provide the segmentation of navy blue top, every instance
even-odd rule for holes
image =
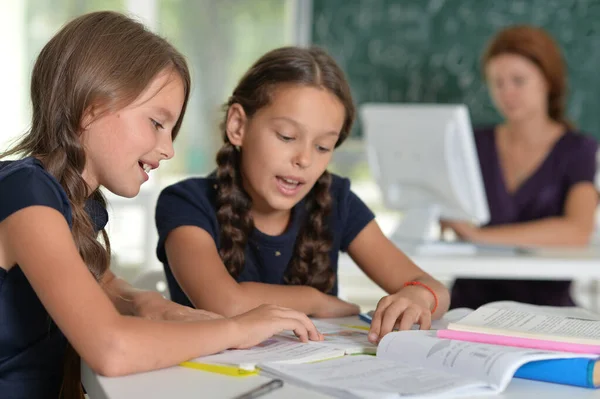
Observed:
[[[491,218],[488,226],[525,222],[563,215],[566,197],[572,186],[580,182],[595,182],[597,142],[592,138],[576,132],[567,132],[557,141],[537,170],[512,193],[507,191],[496,145],[495,128],[475,130],[475,140]],[[473,279],[458,279],[452,288],[451,308],[462,307],[476,308],[491,301],[509,300],[541,305],[556,306],[573,306],[574,302],[570,295],[571,281],[500,280]]]
[[[170,268],[165,251],[165,241],[169,233],[174,229],[181,226],[197,226],[208,232],[213,238],[218,249],[220,230],[216,214],[216,179],[210,175],[208,178],[194,178],[182,181],[164,189],[158,200],[156,212],[156,223],[159,235],[157,255],[164,267],[172,300],[183,305],[193,306],[178,284]],[[285,284],[284,276],[294,252],[295,243],[306,214],[304,199],[293,208],[291,223],[285,232],[278,236],[267,235],[255,228],[249,239],[245,252],[245,266],[236,281],[240,282],[257,282],[273,284]],[[333,175],[331,187],[332,209],[329,225],[332,231],[333,243],[330,253],[331,268],[337,273],[338,255],[340,250],[345,251],[356,236],[374,217],[373,213],[350,189],[350,180]],[[337,295],[337,278],[330,294]],[[197,267],[202,268],[202,259],[199,258]]]
[[[3,399],[22,398],[57,398],[62,380],[63,360],[67,340],[50,317],[18,265],[13,266],[7,273],[8,265],[0,265],[0,395]],[[65,192],[55,178],[45,171],[41,163],[34,158],[29,157],[22,160],[0,162],[0,222],[21,209],[31,206],[41,205],[53,208],[62,213],[70,227],[72,222],[71,208]],[[86,208],[90,214],[97,229],[103,228],[107,221],[107,211],[97,202],[88,201]]]

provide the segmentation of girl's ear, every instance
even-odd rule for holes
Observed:
[[[91,105],[84,111],[80,124],[80,132],[82,132],[86,131],[96,118],[96,107],[95,107]]]
[[[229,140],[232,145],[237,147],[241,147],[243,142],[247,117],[243,108],[240,104],[235,103],[229,107],[227,114],[226,127],[226,134]]]

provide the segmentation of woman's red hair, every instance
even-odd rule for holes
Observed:
[[[549,34],[541,28],[525,25],[516,25],[500,31],[490,42],[482,58],[482,65],[483,69],[492,58],[504,54],[514,54],[522,56],[534,63],[540,70],[545,77],[548,84],[548,115],[554,120],[564,125],[568,128],[573,128],[572,123],[565,117],[565,107],[567,91],[567,81],[566,66],[559,46]]]

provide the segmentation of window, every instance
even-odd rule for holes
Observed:
[[[127,13],[140,19],[151,29],[167,39],[186,55],[191,69],[193,84],[191,96],[182,130],[175,143],[176,157],[159,170],[143,187],[139,196],[133,199],[123,199],[107,193],[111,218],[108,227],[118,271],[125,277],[131,277],[139,272],[140,267],[156,266],[158,262],[154,254],[157,239],[153,220],[156,197],[164,186],[190,175],[201,175],[210,172],[214,166],[214,157],[221,140],[218,128],[221,116],[221,106],[245,70],[261,55],[271,49],[285,45],[306,43],[305,29],[299,29],[298,21],[310,11],[305,9],[311,3],[301,0],[28,0],[23,2],[0,2],[0,34],[0,50],[11,62],[4,62],[0,67],[5,77],[5,89],[0,97],[4,125],[0,132],[0,150],[6,149],[10,142],[26,131],[30,116],[29,83],[32,66],[41,48],[68,20],[84,13],[99,10],[113,10]]]

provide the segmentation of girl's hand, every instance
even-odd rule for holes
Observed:
[[[317,311],[312,316],[319,318],[333,318],[350,316],[359,314],[360,310],[359,306],[342,300],[335,296],[331,295],[323,294],[324,296],[323,300]]]
[[[408,286],[403,288],[395,294],[384,297],[380,300],[373,315],[369,335],[369,342],[376,343],[388,333],[395,329],[402,330],[410,330],[413,324],[419,324],[421,329],[429,329],[431,326],[431,321],[432,315],[430,310],[432,295],[427,289],[419,286]]]
[[[136,315],[149,319],[160,320],[179,321],[183,322],[209,320],[223,318],[223,316],[207,311],[193,308],[181,305],[166,299],[157,292],[148,292],[143,294],[143,300],[139,300],[139,304],[136,309]]]
[[[237,327],[239,338],[239,343],[232,348],[240,349],[249,348],[260,343],[274,335],[282,332],[286,330],[292,330],[299,339],[303,342],[323,340],[323,336],[319,333],[313,323],[305,314],[289,309],[273,305],[260,305],[260,306],[245,313],[231,318],[235,323]]]

